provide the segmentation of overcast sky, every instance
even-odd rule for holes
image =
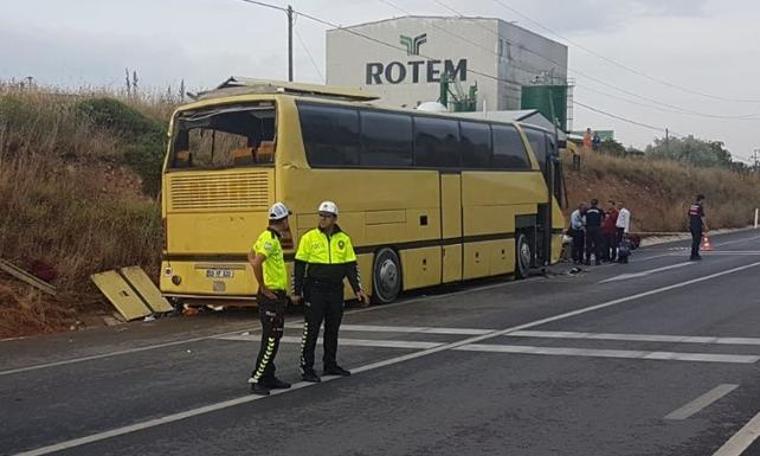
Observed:
[[[576,80],[575,100],[608,113],[681,134],[724,141],[735,156],[747,158],[760,144],[757,134],[760,124],[760,2],[749,0],[615,0],[387,0],[414,14],[449,15],[443,4],[465,14],[503,18],[569,45],[570,76]],[[41,83],[69,87],[85,86],[123,88],[125,67],[138,71],[141,86],[163,91],[184,79],[189,89],[207,88],[234,74],[273,79],[287,79],[285,14],[234,0],[29,0],[20,1],[0,0],[0,80],[32,76]],[[382,0],[293,0],[294,8],[341,25],[350,25],[404,14]],[[296,22],[295,61],[296,80],[323,83],[326,27],[299,16]],[[615,129],[618,140],[641,148],[663,134],[575,106],[575,128]],[[645,74],[673,85],[653,81],[603,60],[564,40],[566,39]],[[506,8],[513,8],[563,36],[562,40]],[[267,0],[278,5],[287,5],[283,0]],[[603,85],[587,76],[609,83],[612,87]]]

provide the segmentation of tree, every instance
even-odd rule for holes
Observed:
[[[730,152],[724,148],[724,143],[720,141],[706,141],[690,135],[688,137],[680,138],[670,138],[667,140],[663,138],[659,138],[655,139],[654,144],[647,146],[645,153],[650,157],[669,159],[683,162],[687,162],[696,166],[705,167],[720,167],[729,168],[733,165]]]
[[[601,142],[599,149],[601,153],[610,155],[615,156],[621,157],[626,155],[626,150],[624,146],[619,142],[613,139],[608,138]]]

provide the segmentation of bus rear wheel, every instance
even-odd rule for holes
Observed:
[[[372,298],[374,302],[382,304],[389,303],[395,300],[398,296],[401,290],[402,285],[401,280],[401,267],[399,257],[395,251],[389,248],[383,248],[376,253],[373,264],[373,291]]]
[[[515,275],[517,279],[523,279],[528,277],[530,267],[532,262],[533,254],[528,236],[524,233],[518,233],[516,241]]]

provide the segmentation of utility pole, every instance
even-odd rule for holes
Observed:
[[[288,25],[288,81],[291,82],[293,81],[293,11],[294,11],[291,5],[288,5],[287,9]]]
[[[670,149],[669,148],[669,130],[667,127],[665,130],[666,135],[665,136],[665,144],[666,152],[669,156]]]
[[[753,170],[756,172],[760,171],[760,149],[754,149],[753,154]]]

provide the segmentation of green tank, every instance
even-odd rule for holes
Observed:
[[[552,121],[556,118],[559,122],[559,126],[563,131],[567,131],[567,104],[568,86],[564,85],[535,85],[531,86],[523,86],[521,96],[521,109],[536,109],[544,115],[548,119]]]

